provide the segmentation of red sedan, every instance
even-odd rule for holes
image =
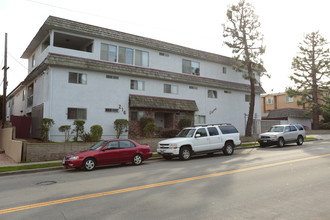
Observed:
[[[70,154],[64,157],[63,162],[63,166],[67,168],[83,168],[88,171],[94,170],[96,166],[102,166],[111,164],[126,163],[132,162],[133,165],[138,165],[142,164],[143,160],[149,159],[152,155],[152,153],[149,145],[142,145],[132,140],[128,139],[111,139],[98,142],[92,146],[88,150],[76,153]]]

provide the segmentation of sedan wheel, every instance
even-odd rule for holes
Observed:
[[[85,160],[83,164],[83,168],[87,171],[91,171],[95,169],[96,165],[95,159],[91,158],[89,158]]]
[[[143,159],[141,155],[140,154],[136,154],[136,156],[135,154],[132,161],[133,165],[138,165],[142,164]]]

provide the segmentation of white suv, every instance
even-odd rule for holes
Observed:
[[[164,140],[158,143],[157,152],[164,158],[168,160],[178,156],[182,160],[189,160],[193,154],[212,154],[216,152],[222,151],[226,155],[232,155],[236,146],[241,144],[240,135],[237,129],[233,125],[225,123],[227,124],[217,124],[191,127],[185,128],[174,138]]]
[[[264,147],[268,145],[273,145],[277,143],[278,147],[283,147],[285,144],[290,143],[297,143],[297,145],[302,145],[306,136],[305,130],[304,129],[302,125],[273,125],[268,132],[260,134],[259,137],[258,141],[261,147]]]

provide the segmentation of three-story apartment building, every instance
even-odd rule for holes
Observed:
[[[40,122],[42,118],[51,118],[56,122],[50,131],[50,140],[57,141],[64,141],[64,134],[57,130],[62,125],[71,125],[75,119],[85,120],[85,128],[87,132],[90,126],[97,124],[103,126],[103,138],[112,138],[115,134],[113,124],[116,119],[129,119],[129,135],[139,135],[138,122],[141,117],[150,117],[154,118],[158,127],[163,128],[175,128],[179,120],[183,118],[190,118],[195,124],[216,123],[225,122],[234,124],[242,134],[245,128],[245,116],[248,112],[250,99],[249,90],[249,81],[242,77],[243,72],[238,72],[233,69],[234,62],[231,58],[152,39],[69,20],[50,16],[42,26],[24,52],[22,57],[29,60],[29,74],[21,84],[8,95],[7,110],[9,116],[32,116],[32,137],[38,137],[40,133]],[[260,120],[260,95],[263,91],[261,87],[257,85],[256,108],[256,119]]]

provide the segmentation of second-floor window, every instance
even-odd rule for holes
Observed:
[[[200,63],[198,62],[193,61],[184,59],[182,61],[182,72],[185,73],[195,75],[200,75]]]
[[[165,84],[164,85],[164,93],[166,93],[177,94],[178,92],[178,87],[177,85]]]
[[[106,44],[102,43],[101,46],[101,60],[109,61],[113,62],[117,62],[117,46],[109,44]]]
[[[148,67],[149,65],[149,53],[145,51],[139,50],[135,50],[135,65],[144,67]]]
[[[245,95],[245,102],[250,102],[251,100],[251,95]]]
[[[87,74],[73,72],[69,72],[69,78],[68,82],[70,83],[83,84],[87,84]]]
[[[266,104],[273,104],[274,103],[273,98],[266,98]]]
[[[286,96],[286,102],[288,103],[290,103],[294,102],[294,97],[292,97]]]
[[[215,90],[208,90],[208,98],[217,98],[217,91]]]
[[[145,85],[144,81],[132,80],[131,81],[130,88],[133,90],[144,90],[145,86]]]
[[[123,63],[133,65],[133,56],[134,50],[131,48],[121,47],[120,45],[119,50],[119,57],[118,61],[119,63]]]

